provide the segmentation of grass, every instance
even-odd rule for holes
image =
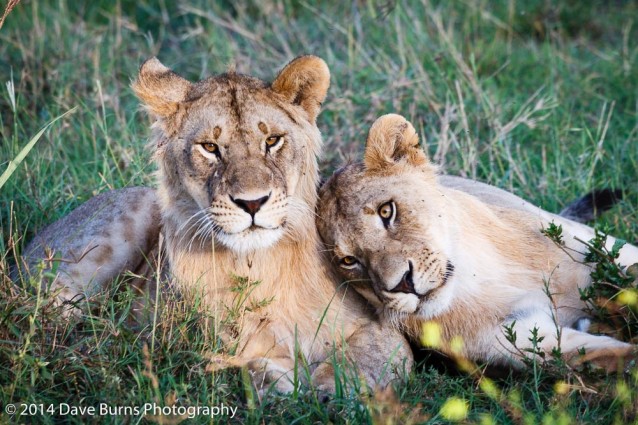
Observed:
[[[210,359],[220,352],[220,343],[208,333],[206,313],[169,296],[153,327],[139,330],[125,319],[133,298],[129,290],[112,288],[79,323],[61,318],[56,307],[40,294],[38,282],[9,282],[8,266],[37,229],[61,217],[97,193],[124,186],[153,184],[149,153],[143,149],[149,124],[128,86],[142,61],[154,55],[192,81],[234,65],[239,71],[270,79],[282,65],[300,53],[313,53],[327,60],[333,76],[329,96],[318,122],[327,145],[321,168],[327,174],[346,158],[359,156],[370,124],[382,113],[397,112],[409,117],[427,142],[428,150],[446,172],[477,178],[507,189],[553,212],[594,187],[624,189],[624,201],[602,219],[614,235],[638,242],[638,5],[634,2],[609,2],[485,0],[327,2],[321,5],[299,0],[184,2],[22,0],[8,16],[0,34],[0,168],[3,172],[45,124],[74,107],[79,108],[50,127],[0,190],[0,279],[0,404],[15,403],[140,406],[148,402],[238,406],[236,418],[221,417],[220,422],[265,423],[360,423],[445,422],[444,415],[468,409],[466,422],[481,423],[638,423],[638,377],[608,378],[585,372],[567,372],[556,365],[489,380],[481,375],[442,370],[435,361],[428,360],[392,393],[338,398],[324,406],[311,394],[275,397],[260,405],[241,371],[211,371]],[[124,417],[66,417],[71,422],[122,423]],[[46,414],[20,419],[50,424],[62,418]],[[208,423],[211,419],[199,416],[193,423]],[[12,420],[2,411],[0,423]],[[139,415],[127,420],[138,424]]]

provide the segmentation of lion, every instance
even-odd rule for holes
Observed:
[[[402,116],[391,114],[380,117],[372,126],[367,138],[363,162],[351,163],[337,170],[320,190],[317,225],[323,240],[332,253],[334,266],[352,287],[377,308],[382,318],[404,330],[411,340],[421,344],[425,325],[434,342],[440,337],[440,350],[453,357],[519,367],[527,356],[548,357],[558,347],[568,362],[575,365],[587,362],[613,372],[621,360],[635,359],[636,347],[613,338],[586,333],[589,317],[579,291],[591,284],[591,266],[584,262],[584,245],[575,239],[586,241],[594,237],[594,230],[590,227],[540,209],[510,193],[477,182],[439,175],[421,146],[413,126]],[[638,247],[626,244],[620,252],[619,263],[628,265],[638,262]],[[565,245],[560,246],[541,232],[552,223],[561,227]],[[536,343],[530,340],[530,331],[537,332]],[[616,240],[610,237],[608,241],[610,249]]]
[[[338,285],[339,279],[331,269],[328,257],[322,252],[313,214],[317,203],[318,169],[317,159],[323,140],[315,122],[329,87],[330,75],[324,60],[314,56],[300,56],[284,67],[271,84],[233,71],[191,84],[153,57],[142,65],[132,88],[154,121],[150,142],[157,167],[157,190],[131,187],[96,197],[41,233],[26,250],[28,258],[42,258],[44,252],[53,249],[59,257],[76,259],[59,265],[57,281],[67,299],[79,294],[89,295],[125,270],[136,269],[153,250],[166,257],[165,268],[181,293],[199,295],[208,310],[222,323],[232,320],[232,325],[220,327],[220,335],[235,348],[236,362],[247,366],[259,391],[272,387],[281,393],[295,390],[295,376],[304,377],[301,368],[309,367],[312,382],[323,391],[335,390],[335,373],[331,364],[341,356],[356,366],[357,373],[369,386],[386,386],[413,362],[407,340],[393,328],[381,325],[359,294]]]

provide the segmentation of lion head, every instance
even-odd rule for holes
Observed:
[[[400,116],[391,114],[380,117],[371,128],[367,139],[363,163],[352,163],[336,171],[320,190],[317,225],[321,236],[332,252],[337,268],[350,285],[377,307],[384,307],[392,312],[432,315],[445,309],[451,300],[449,280],[455,268],[448,255],[451,235],[444,221],[446,210],[436,179],[436,167],[429,162],[425,153],[419,146],[418,136],[410,123]]]
[[[313,56],[302,56],[289,63],[270,84],[255,78],[231,72],[192,83],[173,72],[154,58],[144,63],[132,88],[156,121],[151,141],[159,167],[159,190],[163,213],[163,226],[171,226],[177,241],[191,248],[211,246],[205,242],[213,240],[235,252],[244,253],[269,247],[286,237],[295,237],[295,230],[306,225],[314,225],[311,213],[316,201],[317,166],[316,157],[321,146],[321,138],[315,122],[329,85],[329,71],[323,60]]]

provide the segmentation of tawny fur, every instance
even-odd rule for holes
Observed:
[[[45,284],[60,287],[60,301],[75,302],[81,301],[80,296],[91,296],[103,288],[103,283],[111,281],[126,270],[138,274],[142,274],[151,260],[148,255],[158,243],[160,224],[160,215],[156,192],[152,188],[133,187],[113,191],[101,194],[91,199],[66,216],[42,230],[34,237],[25,250],[24,259],[27,263],[22,270],[35,272],[39,263],[43,262],[44,270],[52,270],[54,262],[57,262],[55,283],[44,279]]]
[[[355,363],[369,385],[386,385],[403,366],[411,366],[411,356],[406,340],[395,330],[380,325],[356,293],[338,286],[339,279],[333,275],[326,256],[322,254],[314,219],[318,175],[316,158],[321,149],[321,137],[315,122],[329,85],[329,72],[325,63],[317,57],[303,56],[289,63],[271,84],[243,75],[231,73],[191,83],[171,71],[154,58],[144,63],[132,87],[155,121],[150,142],[158,168],[157,200],[161,216],[163,243],[171,279],[184,294],[201,295],[205,305],[216,317],[217,330],[236,351],[238,360],[249,367],[256,385],[262,390],[272,384],[280,391],[292,391],[295,367],[307,360],[315,384],[330,391],[335,385],[330,356],[334,349]],[[237,292],[238,276],[256,283],[243,296]],[[88,275],[77,276],[74,288],[81,291]],[[247,209],[260,199],[260,209]],[[270,137],[274,141],[272,149],[266,143]],[[227,324],[231,310],[233,315],[231,324]],[[360,342],[363,338],[369,343],[364,347]],[[238,298],[245,298],[238,308]],[[60,248],[63,255],[68,245]]]
[[[367,141],[363,164],[351,164],[337,171],[320,191],[318,226],[323,239],[332,250],[337,267],[352,286],[373,303],[387,320],[402,328],[417,342],[421,340],[424,322],[435,321],[442,334],[442,351],[475,360],[517,364],[530,346],[530,332],[535,326],[544,339],[539,348],[547,354],[558,346],[572,363],[590,361],[608,370],[615,370],[620,359],[628,360],[634,356],[636,347],[608,337],[592,335],[572,328],[579,319],[587,316],[585,303],[580,300],[579,289],[591,285],[590,266],[582,263],[585,246],[574,238],[586,241],[595,236],[592,228],[544,211],[511,194],[486,185],[458,178],[440,177],[418,144],[416,133],[410,123],[398,115],[387,115],[378,119],[372,127]],[[562,226],[565,244],[561,248],[540,232],[552,222]],[[619,263],[629,265],[638,262],[638,248],[627,244],[621,251]],[[393,222],[381,218],[380,207],[389,203],[395,207],[396,215]],[[516,348],[505,339],[503,326],[513,324],[517,335]],[[451,353],[451,341],[457,336],[464,342],[461,352]],[[551,293],[551,300],[546,293],[545,284]],[[609,237],[610,248],[616,239]],[[578,353],[585,348],[585,357]]]

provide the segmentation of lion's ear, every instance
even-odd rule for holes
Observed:
[[[191,83],[178,75],[162,64],[157,58],[154,57],[144,62],[141,67],[137,78],[132,84],[132,88],[137,96],[145,105],[151,113],[160,118],[166,118],[172,115],[177,111],[179,103],[184,101],[191,86]]]
[[[373,124],[369,131],[366,143],[364,157],[364,161],[366,168],[372,170],[385,168],[399,162],[404,161],[413,166],[423,166],[429,163],[426,155],[419,145],[419,138],[412,124],[403,117],[396,114],[387,114],[377,119]]]
[[[289,63],[278,75],[272,84],[271,89],[275,92],[285,97],[288,102],[299,105],[306,111],[310,122],[314,122],[320,111],[321,106],[327,94],[330,82],[330,73],[327,65],[321,58],[314,56],[309,55],[298,57]]]

